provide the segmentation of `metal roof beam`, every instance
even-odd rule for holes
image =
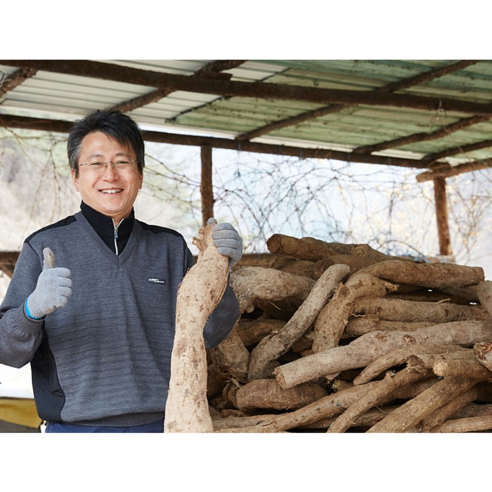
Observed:
[[[235,96],[284,100],[295,100],[326,104],[334,103],[339,104],[402,107],[432,111],[439,109],[478,115],[492,115],[492,103],[485,104],[453,99],[388,93],[372,91],[356,91],[308,87],[260,82],[244,82],[169,74],[130,68],[108,63],[79,60],[0,60],[0,64],[11,66],[28,67],[40,70],[149,86],[161,89],[171,89],[199,93],[213,94],[225,97]]]
[[[308,158],[331,159],[351,163],[360,163],[375,164],[422,169],[428,169],[420,160],[361,154],[355,155],[350,152],[346,152],[315,148],[303,148],[291,146],[257,143],[248,141],[242,142],[230,139],[199,136],[194,136],[148,131],[142,131],[143,136],[146,141],[199,147],[208,146],[221,149],[259,153],[297,157],[301,159]],[[70,132],[73,123],[68,121],[40,119],[8,115],[0,115],[0,127],[5,127],[66,133]]]
[[[242,134],[237,137],[238,140],[250,140],[277,130],[302,123],[316,118],[342,111],[349,106],[344,104],[332,105],[307,112],[288,118],[274,122],[257,129]],[[374,91],[375,92],[395,92],[413,86],[421,84],[463,69],[479,62],[474,60],[466,60],[454,63],[450,65],[429,71],[410,78],[391,83]]]
[[[149,93],[121,103],[112,107],[113,110],[118,110],[124,112],[128,112],[160,100],[175,91],[175,89],[159,89]],[[232,77],[232,74],[219,73],[223,70],[234,68],[244,63],[244,60],[219,60],[217,61],[211,62],[195,72],[192,76],[211,77],[215,77],[220,76],[228,79]]]
[[[37,69],[27,68],[21,68],[15,72],[11,75],[4,78],[0,84],[0,97],[23,83],[28,79],[32,77],[37,73]]]

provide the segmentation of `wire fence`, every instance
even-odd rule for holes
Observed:
[[[439,250],[432,182],[416,183],[417,170],[376,165],[345,163],[337,161],[296,158],[220,150],[213,150],[214,211],[217,220],[232,222],[242,235],[246,253],[266,252],[266,240],[275,233],[301,237],[314,237],[331,242],[368,244],[384,253],[422,258],[438,256]],[[5,223],[10,224],[10,240],[0,238],[0,249],[11,249],[15,242],[19,248],[24,237],[30,232],[78,210],[80,199],[72,184],[66,156],[66,135],[22,131],[2,130],[0,134],[0,161],[4,168],[4,176],[0,183],[0,210]],[[137,216],[144,221],[173,228],[181,232],[189,243],[201,224],[200,167],[200,148],[147,143],[144,184],[135,206]],[[478,171],[447,179],[447,188],[451,241],[456,262],[465,264],[487,253],[486,243],[490,241],[491,220],[490,172]]]

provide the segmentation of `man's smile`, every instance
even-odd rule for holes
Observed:
[[[124,190],[119,188],[117,189],[111,188],[113,189],[105,189],[99,190],[101,193],[106,194],[115,194],[119,193],[123,191]]]

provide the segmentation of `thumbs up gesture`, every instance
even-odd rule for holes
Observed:
[[[50,248],[44,248],[43,253],[44,260],[43,269],[38,278],[36,289],[28,298],[26,304],[26,313],[32,318],[39,319],[59,308],[67,306],[68,300],[72,293],[72,283],[70,270],[66,268],[56,267],[54,254]]]

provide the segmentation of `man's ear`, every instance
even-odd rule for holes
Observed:
[[[72,169],[71,170],[71,174],[73,183],[75,188],[78,193],[79,191],[79,181],[77,176],[76,175],[76,170]]]

